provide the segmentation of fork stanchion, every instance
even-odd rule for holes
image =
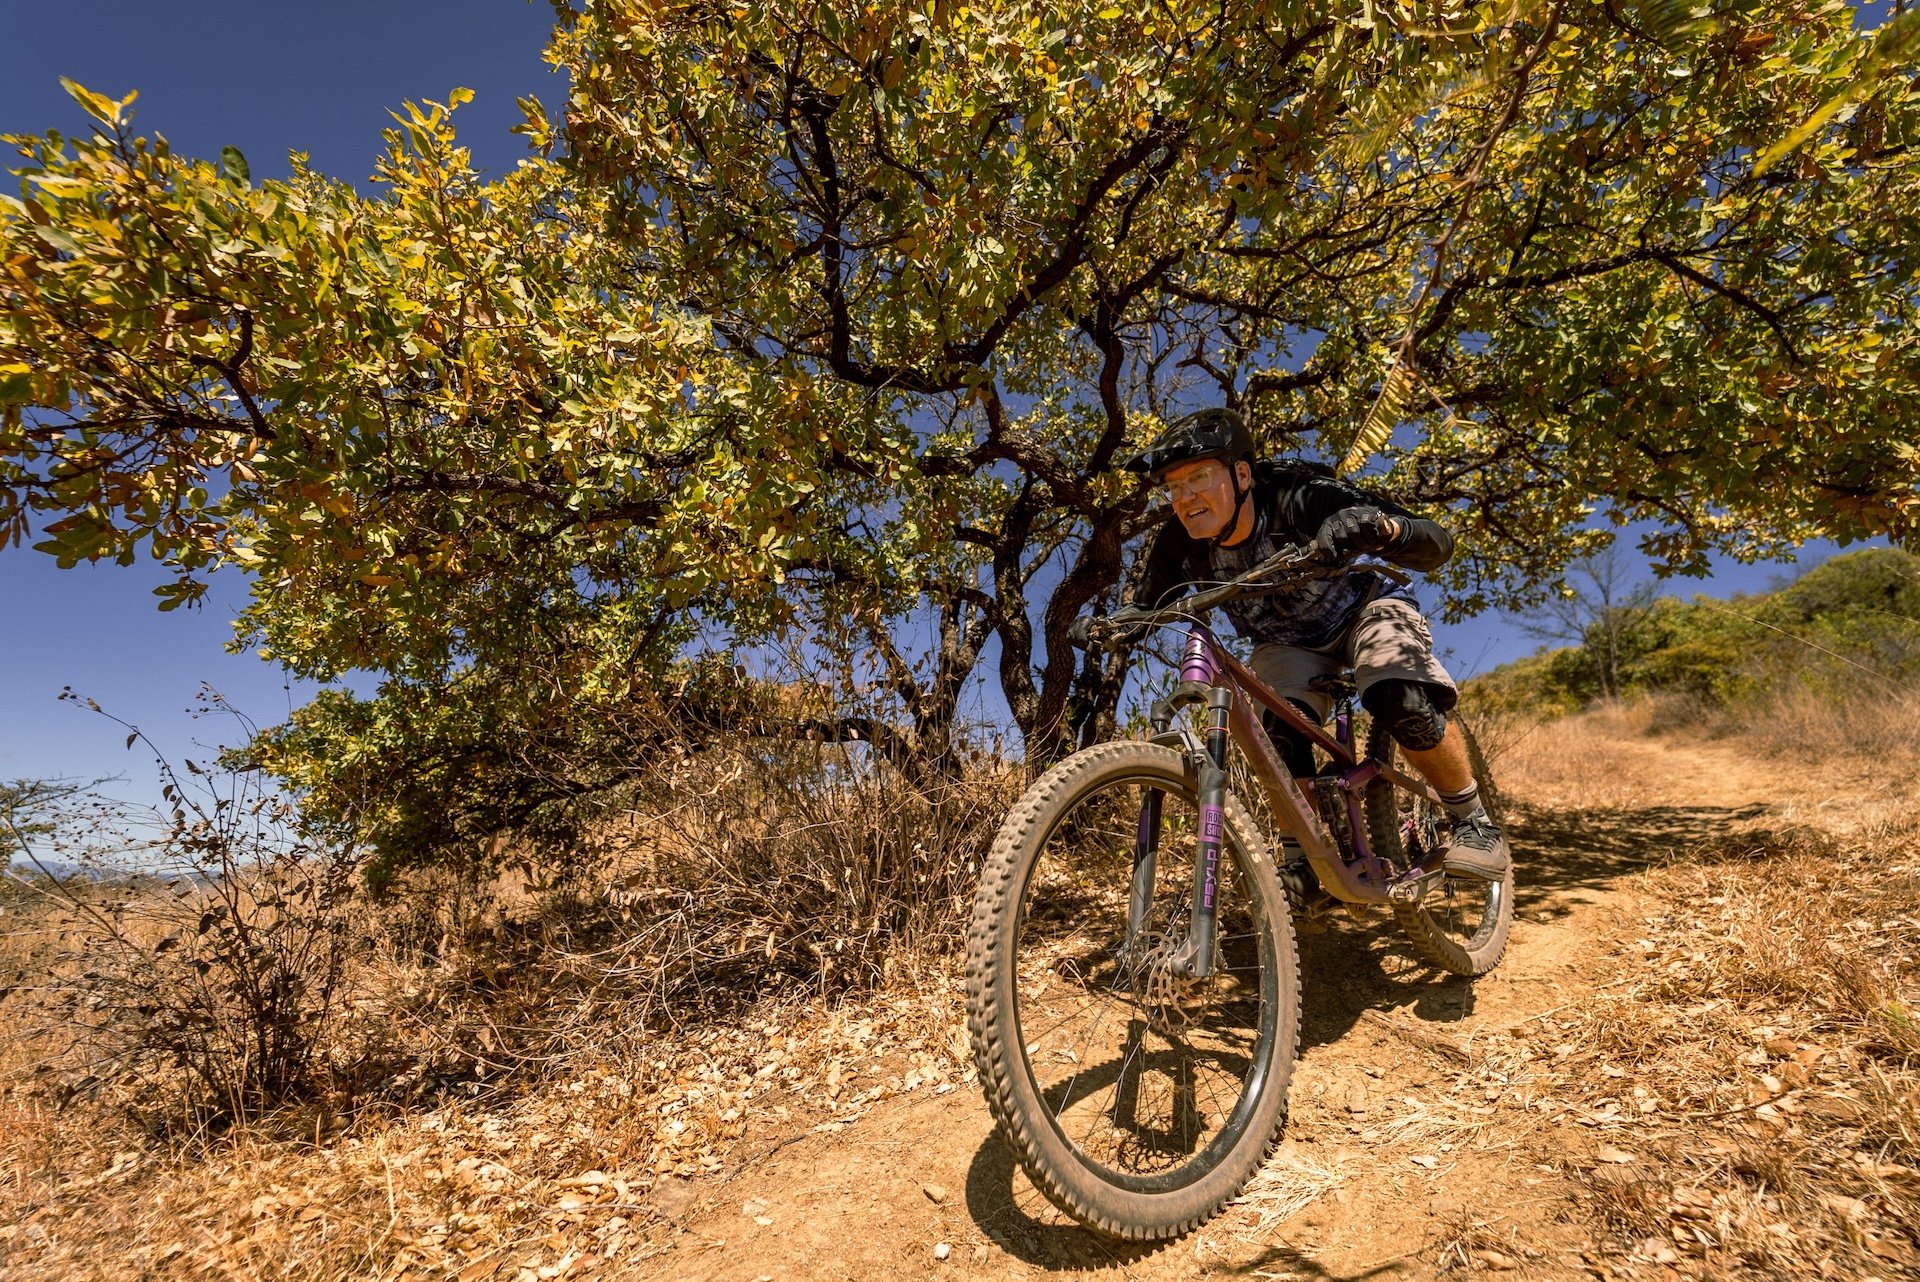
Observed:
[[[1187,940],[1176,952],[1169,963],[1176,974],[1197,980],[1211,975],[1217,924],[1217,898],[1220,858],[1224,841],[1228,721],[1234,695],[1230,686],[1214,686],[1207,693],[1208,722],[1204,740],[1206,750],[1199,766],[1197,785],[1199,807],[1198,858],[1195,864],[1190,929]]]
[[[1137,957],[1137,948],[1150,911],[1155,875],[1157,849],[1161,830],[1164,792],[1156,788],[1148,790],[1142,801],[1137,831],[1130,891],[1126,951],[1129,958]]]

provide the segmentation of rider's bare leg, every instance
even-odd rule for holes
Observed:
[[[1428,750],[1401,749],[1408,762],[1418,770],[1435,789],[1444,794],[1456,794],[1466,791],[1474,782],[1464,737],[1457,724],[1449,720],[1440,744]]]
[[[1511,863],[1507,839],[1484,810],[1484,799],[1475,795],[1475,785],[1465,741],[1457,723],[1449,722],[1441,741],[1434,749],[1420,751],[1403,750],[1409,760],[1442,796],[1442,803],[1453,817],[1453,836],[1447,848],[1445,867],[1449,873],[1493,881],[1501,879]]]

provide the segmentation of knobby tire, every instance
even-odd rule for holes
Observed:
[[[1158,862],[1154,922],[1183,935],[1186,904],[1178,886],[1191,883],[1192,850],[1179,848],[1180,817],[1196,800],[1186,758],[1170,747],[1132,741],[1101,744],[1058,763],[1030,788],[1005,821],[984,864],[968,932],[966,978],[968,1020],[979,1078],[991,1113],[1033,1185],[1068,1215],[1105,1235],[1138,1241],[1179,1237],[1210,1217],[1245,1185],[1278,1142],[1299,1038],[1299,968],[1287,899],[1250,817],[1229,795],[1222,855],[1219,972],[1168,1001],[1164,989],[1141,988],[1146,968],[1126,946],[1126,903],[1131,877],[1130,800],[1148,789],[1164,793],[1170,816]],[[1161,1128],[1139,1122],[1138,1107],[1159,1108],[1163,1084],[1168,1118]],[[1124,1022],[1124,1045],[1102,1058],[1100,1033],[1118,1038]],[[1143,1175],[1120,1167],[1121,1160],[1167,1167]],[[1213,1123],[1219,1131],[1202,1146],[1200,1132]]]
[[[1416,904],[1394,904],[1397,923],[1419,955],[1452,974],[1475,977],[1493,970],[1505,953],[1512,925],[1514,876],[1511,866],[1500,883],[1491,884],[1474,879],[1448,876]],[[1420,859],[1451,821],[1435,804],[1398,788],[1382,778],[1370,783],[1363,807],[1371,850],[1404,871]],[[1464,722],[1455,719],[1465,738],[1471,768],[1482,799],[1495,823],[1502,820],[1500,799],[1484,756]],[[1405,761],[1384,725],[1375,721],[1367,738],[1368,756],[1404,767]]]

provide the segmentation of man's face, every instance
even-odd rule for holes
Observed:
[[[1224,533],[1235,513],[1236,501],[1233,474],[1224,462],[1213,458],[1175,464],[1166,469],[1162,477],[1172,508],[1189,536],[1197,540],[1212,540]],[[1251,469],[1242,461],[1233,466],[1243,474],[1240,479],[1243,487],[1251,481]]]

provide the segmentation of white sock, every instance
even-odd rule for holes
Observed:
[[[1439,792],[1442,805],[1453,818],[1461,820],[1478,819],[1491,823],[1491,819],[1480,798],[1477,783],[1471,783],[1464,791],[1457,793]]]

